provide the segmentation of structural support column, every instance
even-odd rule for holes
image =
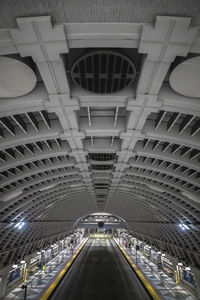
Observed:
[[[7,290],[8,277],[10,268],[10,266],[6,267],[5,269],[1,270],[0,277],[0,299],[3,299],[5,297]]]
[[[71,149],[70,155],[75,157],[80,173],[85,180],[84,188],[87,187],[94,205],[95,205],[95,197],[92,185],[92,181],[87,163],[86,153],[84,153],[83,140],[85,138],[84,133],[79,131],[79,126],[77,112],[80,108],[78,99],[70,97],[70,86],[66,72],[65,61],[62,56],[68,54],[69,50],[66,33],[64,29],[64,25],[52,25],[51,18],[50,16],[42,16],[38,17],[21,18],[17,19],[19,29],[15,29],[11,30],[11,34],[14,41],[19,52],[22,57],[31,56],[33,60],[36,64],[46,87],[49,96],[43,104],[45,109],[49,112],[55,112],[59,118],[63,130],[60,134],[60,138],[63,140],[67,140]]]
[[[194,273],[195,281],[197,295],[197,299],[200,299],[200,269],[198,269],[195,267],[191,267],[192,272]]]

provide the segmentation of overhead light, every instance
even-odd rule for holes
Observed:
[[[59,197],[56,199],[60,199],[58,200],[65,198],[67,196],[64,195]]]
[[[183,223],[179,223],[178,225],[181,230],[185,231],[186,230],[190,230],[190,229],[187,225]]]
[[[145,199],[145,197],[138,195],[136,195],[137,197],[141,199]]]
[[[25,223],[24,221],[22,221],[18,222],[18,223],[14,225],[14,228],[16,228],[20,230],[24,227]]]
[[[196,202],[200,202],[200,200],[192,194],[191,194],[187,192],[183,192],[185,191],[181,192],[181,194],[187,198]]]
[[[46,209],[54,205],[54,203],[51,204],[45,207],[45,209]]]
[[[153,190],[163,193],[165,191],[163,189],[159,187],[154,185],[149,185],[149,184],[146,186]]]
[[[149,204],[151,207],[157,210],[159,210],[158,207],[155,206],[151,204]]]
[[[6,195],[2,200],[4,201],[8,201],[13,199],[21,195],[23,192],[22,190],[17,190],[13,192]]]
[[[75,184],[70,184],[70,187],[73,187],[82,186],[82,183],[73,183]]]
[[[43,216],[43,214],[40,215],[36,218],[36,220]]]
[[[40,189],[39,191],[42,191],[50,189],[56,186],[58,184],[53,184],[46,186]]]

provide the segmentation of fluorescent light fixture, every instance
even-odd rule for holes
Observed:
[[[14,225],[14,228],[16,228],[20,230],[24,227],[25,223],[24,221],[22,221],[18,222],[18,223]]]
[[[164,219],[164,221],[168,221],[168,219],[162,216],[158,216],[157,214],[157,218],[158,218],[163,221]]]
[[[54,205],[54,203],[51,204],[47,206],[46,206],[45,210],[46,209]]]
[[[137,197],[141,199],[145,199],[145,197],[138,195],[136,195]]]
[[[153,185],[147,184],[147,188],[148,187],[153,190],[163,193],[164,191],[165,190],[160,187]]]
[[[36,219],[36,220],[43,216],[43,214],[40,214]]]
[[[183,223],[179,223],[178,225],[179,227],[182,231],[189,230],[191,229],[187,226],[187,225]]]
[[[63,199],[67,196],[66,195],[62,195],[64,196],[61,196],[57,198],[58,200]]]
[[[71,184],[70,187],[73,187],[71,188],[82,186],[82,183],[73,183],[75,184]]]
[[[3,201],[8,201],[13,199],[21,195],[23,192],[22,190],[15,190],[15,191],[8,194],[3,198]]]
[[[187,198],[196,202],[200,202],[200,199],[199,199],[192,194],[191,194],[187,192],[181,192],[181,194]]]
[[[157,207],[151,204],[148,204],[154,209],[159,210]]]
[[[43,191],[47,190],[56,186],[58,184],[53,184],[46,186],[40,189],[39,191]]]

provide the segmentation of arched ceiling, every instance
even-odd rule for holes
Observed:
[[[57,8],[54,1],[46,1],[48,8],[40,1],[29,1],[28,5],[11,1],[3,2],[0,17],[0,55],[26,64],[37,79],[35,86],[30,92],[18,97],[7,97],[0,95],[0,229],[0,268],[36,251],[57,239],[68,234],[76,220],[82,216],[101,211],[117,215],[125,219],[134,234],[158,248],[191,264],[200,265],[200,171],[199,167],[200,151],[200,98],[180,95],[170,85],[169,78],[182,63],[187,64],[187,60],[200,55],[199,6],[198,1],[179,1],[152,1],[150,6],[144,6],[144,1],[121,1],[114,7],[113,1],[89,1],[82,11],[82,1],[57,1]],[[71,77],[71,67],[83,55],[83,64],[74,69],[74,75],[81,86],[89,87],[84,89],[75,84]],[[119,57],[127,57],[134,65],[136,72],[134,76],[125,64]],[[0,85],[3,91],[7,70],[0,69]],[[92,72],[93,67],[101,66],[102,59],[106,70]],[[184,88],[191,90],[192,74],[191,79],[186,82]],[[93,62],[90,53],[102,51],[104,56],[93,55]],[[6,87],[11,86],[9,74],[6,80]],[[130,85],[126,84],[129,78],[134,78]],[[110,53],[119,53],[111,59]]]

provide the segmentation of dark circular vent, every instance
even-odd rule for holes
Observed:
[[[104,222],[103,221],[99,221],[98,223],[98,227],[101,228],[105,227],[104,226]]]
[[[124,55],[117,52],[109,51],[96,51],[85,55],[78,59],[73,65],[71,71],[71,76],[74,83],[79,86],[89,91],[97,93],[109,93],[116,92],[130,85],[134,80],[136,76],[136,72],[135,67],[132,61]]]

